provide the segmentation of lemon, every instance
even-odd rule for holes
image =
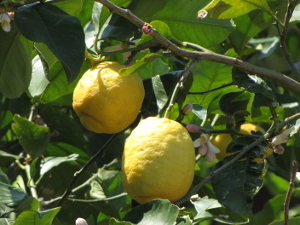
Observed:
[[[142,80],[138,74],[134,73],[128,76],[122,76],[117,72],[121,69],[125,67],[117,62],[104,61],[98,64],[84,73],[73,92],[73,107],[81,122],[84,127],[96,133],[106,133],[110,134],[119,132],[127,128],[136,118],[141,108],[145,93]]]
[[[226,150],[228,146],[232,141],[233,140],[230,134],[219,134],[212,140],[212,144],[219,148],[220,149],[220,153],[216,154],[216,158],[219,160],[223,160],[226,157],[232,154],[233,153],[227,153]],[[244,134],[251,134],[251,131],[259,131],[263,133],[265,133],[265,132],[260,126],[249,123],[247,123],[241,125],[240,132]],[[257,162],[262,163],[264,159],[271,155],[273,151],[271,148],[268,148],[263,158],[255,158],[254,160]]]
[[[148,117],[140,122],[127,139],[125,144],[122,162],[123,183],[127,192],[133,199],[142,204],[146,203],[154,199],[167,199],[172,202],[178,200],[187,193],[192,183],[194,177],[195,157],[195,151],[191,137],[185,128],[176,121],[165,118]]]

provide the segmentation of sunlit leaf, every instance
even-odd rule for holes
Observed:
[[[34,159],[40,156],[47,148],[50,138],[50,131],[48,127],[44,127],[39,125],[24,118],[18,115],[15,115],[13,119],[15,123],[11,125],[13,130],[14,131],[18,138],[20,143],[25,151],[30,155],[32,159]]]
[[[52,208],[54,209],[45,210],[40,212],[34,211],[23,211],[18,217],[15,223],[15,225],[22,225],[26,224],[35,225],[52,225],[54,219],[57,214],[60,210],[60,208]]]
[[[197,214],[195,217],[195,219],[206,218],[211,218],[214,216],[207,210],[211,209],[218,208],[222,207],[218,201],[214,199],[209,199],[201,198],[203,199],[199,199],[191,203],[195,204],[194,205],[196,210],[197,210]]]
[[[139,206],[134,208],[125,216],[124,221],[129,221],[136,224],[174,224],[176,220],[179,210],[179,208],[171,203],[167,200],[154,200],[150,202]],[[141,215],[137,217],[136,215]]]
[[[53,156],[44,158],[42,161],[41,165],[41,169],[40,173],[42,177],[44,175],[48,172],[54,167],[58,166],[63,163],[75,161],[77,160],[78,156],[77,154],[73,154],[65,157],[59,157]]]
[[[242,15],[246,14],[253,10],[257,9],[262,10],[269,13],[270,14],[272,14],[272,12],[268,5],[267,1],[265,0],[250,0],[252,1],[246,0],[212,0],[208,5],[201,9],[207,11],[210,17],[220,19],[228,19],[238,17]]]
[[[189,1],[188,3],[184,0],[172,0],[166,1],[154,0],[152,1],[142,0],[134,4],[130,5],[129,9],[136,15],[144,21],[149,23],[154,20],[158,20],[168,25],[175,38],[181,41],[185,41],[195,43],[205,47],[211,47],[217,45],[227,38],[227,37],[234,28],[234,24],[229,20],[218,20],[210,18],[206,18],[199,20],[197,16],[199,8],[204,7],[208,2],[208,0],[202,1]]]

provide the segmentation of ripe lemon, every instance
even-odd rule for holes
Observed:
[[[232,141],[232,138],[230,134],[218,134],[212,141],[213,145],[214,145],[220,149],[220,153],[216,154],[216,156],[218,160],[222,160],[226,157],[232,154],[233,153],[227,153],[226,150],[228,146]],[[265,133],[265,132],[260,126],[249,123],[247,123],[241,125],[240,132],[244,134],[251,134],[251,131],[259,131],[263,133]],[[263,158],[256,158],[255,161],[259,163],[262,163],[264,159],[271,155],[273,151],[271,148],[268,148]]]
[[[73,97],[73,106],[74,110],[79,117],[83,126],[92,131],[98,133],[117,133],[127,128],[136,118],[140,110],[145,95],[145,91],[143,85],[142,80],[138,74],[134,73],[128,76],[123,76],[119,75],[118,71],[125,67],[117,62],[112,62],[106,61],[100,63],[87,71],[82,77],[74,90]]]
[[[167,199],[172,202],[178,200],[187,193],[192,183],[194,177],[195,157],[195,151],[191,137],[185,128],[176,121],[165,118],[148,117],[140,122],[127,139],[125,144],[122,162],[123,183],[127,192],[133,199],[142,204],[146,203],[154,199]]]

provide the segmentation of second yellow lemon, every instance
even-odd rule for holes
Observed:
[[[129,195],[138,202],[142,204],[146,203],[154,199],[167,199],[173,202],[184,196],[188,191],[192,183],[194,177],[195,157],[195,151],[191,137],[185,128],[176,121],[165,118],[148,117],[140,122],[138,126],[134,129],[126,141],[123,156],[122,164],[123,182],[126,190]]]
[[[136,118],[141,108],[145,93],[142,80],[136,72],[128,76],[122,76],[117,72],[121,69],[126,67],[116,62],[105,61],[88,70],[79,81],[73,93],[73,107],[83,126],[92,131],[98,133],[117,133],[127,128]]]
[[[219,152],[216,156],[218,160],[222,160],[226,157],[232,154],[226,152],[228,146],[232,141],[233,140],[230,134],[218,134],[212,141],[213,145],[214,145],[220,149],[220,154]],[[240,132],[244,134],[251,134],[251,131],[259,131],[263,133],[265,133],[264,128],[263,130],[260,126],[249,123],[247,123],[241,125]],[[273,152],[273,150],[269,148],[269,150],[268,148],[265,156],[263,157],[265,158],[258,158],[254,160],[260,163]]]

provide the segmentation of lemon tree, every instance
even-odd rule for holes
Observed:
[[[300,224],[298,193],[300,185],[297,172],[300,161],[299,110],[300,82],[299,64],[300,60],[299,0],[256,0],[250,1],[222,0],[216,1],[148,0],[34,0],[14,1],[6,0],[0,3],[0,224],[56,225],[87,224],[127,224],[201,224],[205,225],[228,224]]]

